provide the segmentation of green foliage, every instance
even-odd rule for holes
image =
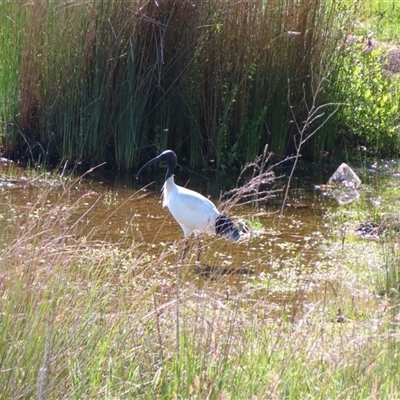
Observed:
[[[385,154],[393,154],[399,146],[399,126],[400,122],[399,103],[397,89],[399,81],[395,79],[390,79],[384,72],[384,68],[386,53],[380,49],[369,52],[358,50],[356,45],[350,45],[346,54],[342,56],[343,65],[338,76],[338,94],[346,105],[340,109],[339,119],[361,143],[366,145],[371,152]]]
[[[364,35],[373,32],[373,37],[379,40],[390,43],[398,44],[400,37],[400,3],[396,0],[366,0],[359,2],[359,9],[357,25],[354,27],[357,29],[357,33]]]

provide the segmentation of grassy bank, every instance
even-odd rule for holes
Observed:
[[[98,236],[102,226],[91,224],[87,209],[98,205],[96,196],[90,192],[71,202],[70,191],[80,183],[63,180],[49,185],[37,180],[34,186],[36,201],[29,204],[21,215],[10,202],[8,213],[16,213],[10,220],[1,222],[10,239],[3,238],[0,260],[1,348],[0,384],[3,398],[74,399],[112,398],[273,399],[353,399],[358,398],[395,399],[399,397],[400,373],[397,301],[393,295],[399,278],[389,279],[389,272],[398,269],[398,243],[389,236],[386,241],[369,242],[354,235],[348,221],[363,221],[364,217],[352,205],[330,215],[331,236],[321,243],[319,261],[314,265],[303,265],[300,255],[289,266],[282,264],[278,274],[255,276],[244,284],[227,289],[217,274],[201,288],[185,276],[193,273],[191,266],[183,265],[179,268],[168,260],[177,258],[167,248],[157,256],[151,255],[128,234],[122,235],[116,244]],[[392,205],[397,192],[393,188],[386,197]],[[282,302],[272,293],[286,293]],[[53,196],[49,199],[54,190],[60,190],[60,196]],[[278,255],[270,254],[271,259],[279,262]],[[320,288],[310,292],[309,287]]]

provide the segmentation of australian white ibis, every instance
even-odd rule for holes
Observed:
[[[229,217],[219,212],[213,203],[202,195],[192,190],[176,185],[174,181],[174,173],[177,163],[177,156],[172,150],[167,150],[149,161],[141,167],[136,176],[138,177],[144,169],[151,165],[161,162],[168,163],[163,190],[163,207],[167,206],[171,214],[181,227],[184,233],[186,239],[185,248],[181,260],[185,259],[189,246],[189,238],[192,233],[196,236],[198,246],[197,257],[197,261],[199,261],[200,253],[200,240],[199,236],[201,233],[216,234],[234,242],[238,241],[240,237],[240,232],[236,226]]]

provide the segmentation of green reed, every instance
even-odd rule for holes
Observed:
[[[2,61],[0,63],[0,124],[1,128],[0,137],[0,153],[4,153],[7,148],[10,154],[16,146],[17,136],[16,124],[18,119],[18,72],[21,60],[21,50],[23,34],[21,28],[26,22],[26,20],[18,5],[11,1],[1,3],[0,24],[0,58]]]
[[[16,83],[8,85],[19,89],[18,133],[13,133],[20,143],[11,146],[21,152],[58,162],[62,160],[89,160],[93,163],[106,160],[118,168],[129,169],[139,164],[147,152],[152,154],[167,147],[173,148],[181,155],[190,156],[191,166],[206,166],[212,159],[217,168],[251,160],[269,143],[271,150],[280,155],[291,153],[293,149],[293,138],[298,133],[290,121],[293,107],[298,121],[303,120],[307,112],[306,102],[313,96],[313,87],[328,69],[334,70],[335,61],[331,56],[342,37],[343,27],[336,22],[348,11],[344,1],[328,3],[308,0],[278,0],[233,3],[227,0],[219,1],[177,2],[169,0],[153,2],[135,0],[92,2],[55,2],[48,1],[27,3],[15,2],[9,12],[12,18],[27,19],[23,28],[18,24],[21,54]],[[324,136],[316,136],[318,150],[324,147],[326,140]],[[4,30],[11,39],[10,26]],[[315,150],[311,147],[309,153],[314,156]]]

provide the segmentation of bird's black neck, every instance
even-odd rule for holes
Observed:
[[[175,170],[176,166],[176,163],[170,162],[168,162],[168,165],[166,173],[165,180],[169,179],[173,174]]]

